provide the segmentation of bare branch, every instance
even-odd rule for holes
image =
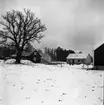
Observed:
[[[28,9],[24,9],[24,13],[23,13],[20,11],[13,10],[9,12],[8,11],[5,15],[1,16],[3,17],[3,21],[1,22],[0,23],[0,24],[4,26],[3,31],[6,31],[8,34],[3,35],[3,37],[11,39],[15,44],[15,45],[17,52],[17,56],[21,56],[22,50],[23,50],[25,45],[30,42],[33,41],[37,41],[39,43],[41,39],[42,37],[43,39],[43,34],[42,34],[46,29],[45,25],[42,24],[41,20],[34,16],[36,15]]]

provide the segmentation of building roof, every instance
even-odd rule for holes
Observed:
[[[22,56],[29,56],[34,52],[27,52],[23,51],[22,54]]]
[[[24,51],[22,52],[22,56],[30,56],[35,50],[36,49],[32,49],[29,51]]]
[[[78,53],[76,54],[69,54],[67,57],[67,59],[86,59],[89,54],[87,53]]]
[[[22,56],[30,56],[33,52],[37,51],[36,52],[41,56],[37,50],[33,49],[33,50],[27,52],[25,51],[22,52]],[[16,55],[16,53],[11,56],[15,57]]]
[[[40,56],[42,55],[36,50],[34,49],[28,52],[24,51],[22,52],[22,56],[29,56],[34,52],[38,52],[36,53]]]
[[[94,50],[95,50],[99,48],[100,46],[104,45],[104,41],[102,41],[98,42],[96,45],[95,43]]]
[[[97,49],[102,47],[103,45],[104,47],[104,43],[102,44],[101,44],[93,50],[97,50]]]

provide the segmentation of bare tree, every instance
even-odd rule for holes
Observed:
[[[30,12],[32,11],[28,9],[26,10],[25,8],[23,12],[14,10],[7,12],[6,13],[6,14],[1,17],[3,17],[3,21],[0,22],[0,24],[4,26],[1,32],[3,33],[1,35],[0,33],[0,37],[3,37],[5,39],[8,39],[13,42],[14,45],[16,49],[16,63],[20,63],[21,58],[22,54],[22,53],[24,49],[27,44],[32,42],[35,41],[40,42],[41,38],[43,38],[44,37],[43,32],[44,30],[45,32],[46,28],[45,26],[39,18],[37,18],[33,12]],[[4,40],[6,41],[8,40]]]

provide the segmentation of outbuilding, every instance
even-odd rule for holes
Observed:
[[[67,59],[67,63],[71,65],[72,63],[72,65],[75,64],[89,64],[87,65],[91,64],[92,58],[90,54],[84,53],[76,53],[74,54],[69,54],[66,59]]]

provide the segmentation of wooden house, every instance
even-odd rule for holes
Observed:
[[[40,63],[41,61],[41,55],[37,52],[39,51],[34,50],[30,52],[27,52],[23,51],[22,55],[22,59],[27,59],[35,63]]]
[[[69,54],[66,59],[67,59],[67,63],[71,65],[72,63],[72,65],[75,64],[89,64],[87,65],[91,64],[91,55],[86,53],[78,53],[74,54]]]

